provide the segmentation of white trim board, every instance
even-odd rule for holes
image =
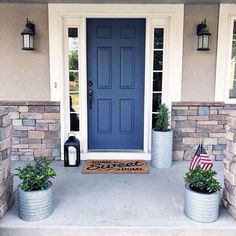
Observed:
[[[97,160],[105,160],[109,159],[120,160],[130,160],[134,159],[141,160],[148,160],[150,159],[150,155],[149,153],[139,152],[89,152],[85,153],[82,153],[81,155],[81,159],[84,160],[92,159]]]
[[[215,96],[215,101],[223,101],[227,103],[236,103],[236,99],[229,99],[229,81],[230,65],[230,61],[232,45],[233,20],[236,20],[236,4],[220,4],[219,20],[218,35],[217,58],[216,69],[216,73]]]
[[[145,81],[144,120],[144,142],[143,153],[146,159],[150,159],[151,143],[151,137],[152,83],[152,41],[153,27],[164,26],[169,34],[166,37],[166,48],[164,61],[165,75],[163,87],[163,102],[170,106],[172,102],[181,101],[182,62],[183,40],[183,20],[184,4],[171,5],[165,4],[161,5],[147,4],[144,5],[140,4],[48,4],[49,20],[49,36],[50,58],[50,74],[51,96],[51,101],[60,101],[62,106],[61,113],[61,140],[62,148],[68,132],[68,127],[65,125],[68,121],[66,117],[65,88],[65,84],[64,40],[64,28],[65,24],[76,24],[80,30],[80,78],[82,78],[80,82],[81,108],[81,131],[76,134],[81,143],[82,158],[88,158],[95,155],[88,152],[87,115],[87,90],[86,39],[86,18],[146,18],[146,24]],[[140,152],[127,155],[132,159],[138,158],[135,156],[140,156]],[[107,156],[105,152],[103,157]],[[115,156],[112,153],[111,158]]]

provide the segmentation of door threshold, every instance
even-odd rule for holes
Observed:
[[[91,152],[91,150],[90,150],[86,153],[81,153],[81,160],[90,160],[88,159],[97,160],[150,160],[151,158],[151,154],[149,153],[147,153],[142,150],[134,150],[130,151],[130,152],[126,150],[117,152],[119,151],[114,152],[114,151],[115,150],[103,152],[105,151],[99,151],[95,150]]]
[[[118,152],[122,152],[124,153],[129,152],[136,153],[140,153],[142,152],[143,154],[143,150],[141,149],[89,149],[88,152],[106,152],[104,153],[109,152],[114,153]]]

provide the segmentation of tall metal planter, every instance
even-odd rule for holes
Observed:
[[[201,193],[194,191],[190,189],[189,185],[186,185],[185,188],[184,208],[184,212],[186,216],[195,221],[204,223],[208,223],[213,222],[217,220],[219,216],[220,191],[219,193],[219,191],[212,193]]]
[[[160,168],[168,168],[172,166],[172,156],[173,136],[173,132],[172,130],[166,131],[157,131],[153,130],[152,133],[152,146],[151,163],[153,167]]]
[[[27,221],[34,221],[41,220],[48,217],[53,211],[53,200],[52,189],[52,185],[50,182],[50,186],[45,190],[31,191],[26,191],[22,190],[20,186],[18,188],[18,214],[21,219]]]

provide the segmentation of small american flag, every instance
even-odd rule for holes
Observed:
[[[190,169],[195,169],[197,165],[200,165],[202,169],[211,169],[213,167],[213,163],[212,162],[207,154],[207,153],[202,144],[200,144],[197,149],[194,156],[193,156],[192,160],[190,164]]]

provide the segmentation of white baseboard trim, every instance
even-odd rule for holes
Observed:
[[[151,153],[138,152],[90,152],[86,153],[81,153],[81,160],[86,160],[91,159],[98,160],[105,160],[109,159],[116,160],[151,160]]]

